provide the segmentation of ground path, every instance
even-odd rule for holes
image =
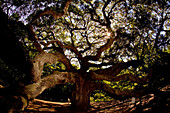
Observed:
[[[71,113],[70,108],[69,110],[70,103],[66,102],[53,102],[47,101],[36,99],[34,99],[34,100],[30,102],[28,107],[25,111],[24,113],[51,113],[49,112],[54,113]],[[116,100],[112,101],[106,102],[91,102],[91,109],[88,111],[91,113],[114,113],[112,112],[117,113],[122,113],[126,111],[126,113],[128,109],[129,111],[129,108],[133,108],[135,106],[130,102],[132,101],[127,100],[127,102],[120,101]]]
[[[89,111],[89,113],[170,113],[170,97],[169,92],[170,86],[169,84],[166,90],[166,93],[161,96],[157,97],[153,95],[155,94],[149,94],[142,97],[141,99],[137,98],[135,100],[131,98],[127,99],[123,101],[118,100],[114,100],[107,102],[91,102],[91,107]],[[27,108],[23,113],[73,113],[70,109],[69,107],[71,103],[67,102],[53,102],[36,99],[34,99],[34,100],[30,102],[28,107]],[[142,110],[138,108],[140,108],[140,106],[142,106]],[[139,109],[136,109],[137,108]]]

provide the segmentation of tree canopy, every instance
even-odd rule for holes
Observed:
[[[43,80],[42,75],[48,76],[48,74],[59,75],[67,75],[68,79],[65,81],[77,84],[74,92],[73,90],[72,105],[82,110],[86,110],[89,106],[89,96],[94,90],[101,89],[114,95],[135,96],[139,97],[152,88],[156,89],[160,87],[160,85],[168,85],[169,71],[170,44],[169,46],[170,39],[170,14],[169,10],[170,2],[166,0],[87,0],[7,0],[3,0],[0,2],[1,6],[1,9],[9,16],[6,18],[17,23],[14,27],[20,29],[14,31],[18,37],[16,40],[24,47],[28,57],[31,59],[32,66],[30,75],[32,79],[32,83],[37,83],[41,80]],[[44,64],[48,63],[52,65],[49,65],[51,72],[44,74]],[[45,80],[51,80],[50,78]]]

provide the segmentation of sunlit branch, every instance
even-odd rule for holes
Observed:
[[[52,74],[45,77],[39,80],[38,82],[25,86],[22,93],[23,93],[27,94],[28,98],[29,99],[33,99],[39,95],[46,89],[53,87],[57,84],[64,84],[68,82],[74,83],[73,82],[75,81],[74,77],[69,74],[69,72],[58,72],[56,71],[52,73]]]
[[[32,76],[33,82],[37,82],[41,79],[42,71],[43,73],[43,68],[45,63],[56,64],[58,61],[63,63],[66,67],[66,70],[69,71],[74,71],[74,67],[73,69],[72,67],[69,60],[66,58],[66,56],[58,52],[54,53],[42,53],[38,55],[32,60],[33,66],[32,70],[31,73],[32,71]]]

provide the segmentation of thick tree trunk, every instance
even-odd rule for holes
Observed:
[[[79,77],[81,78],[77,78],[76,81],[76,87],[74,92],[73,90],[72,107],[73,109],[79,112],[85,112],[89,109],[90,105],[90,80],[83,78]]]

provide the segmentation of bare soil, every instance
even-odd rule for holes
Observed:
[[[118,100],[114,100],[107,102],[91,102],[91,107],[88,113],[170,113],[170,99],[169,92],[170,86],[168,86],[167,85],[166,90],[161,92],[165,92],[158,97],[153,94],[150,94],[146,95],[139,99],[140,98],[130,98],[123,101]],[[70,108],[71,103],[69,102],[53,102],[36,99],[34,99],[34,100],[30,102],[28,107],[27,108],[23,113],[74,113]]]

